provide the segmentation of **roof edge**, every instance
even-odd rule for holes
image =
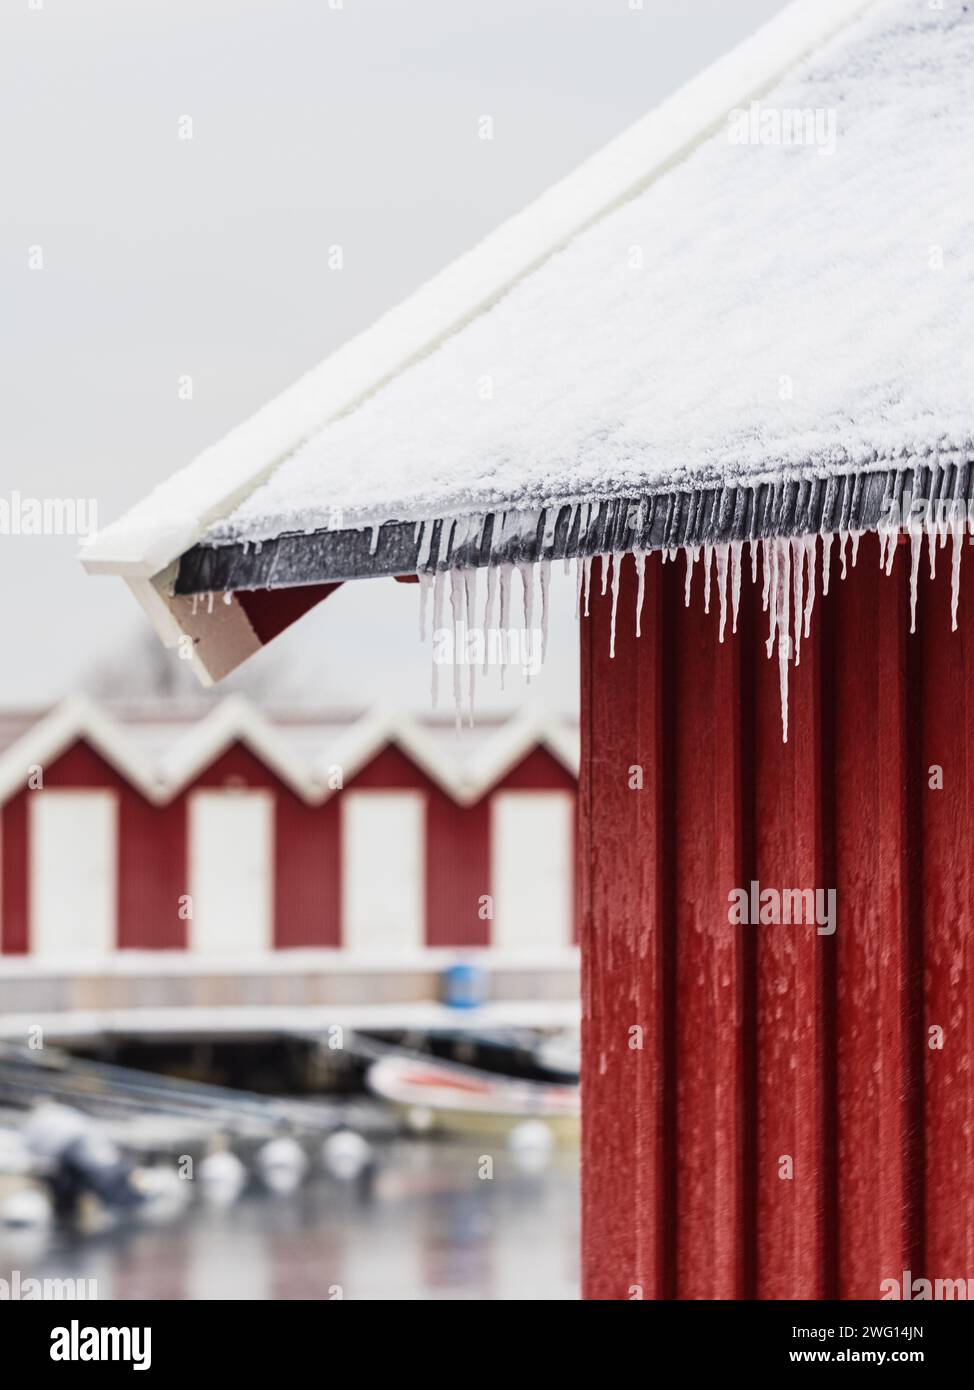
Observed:
[[[579,753],[566,721],[551,713],[521,711],[505,718],[472,759],[459,764],[432,739],[418,721],[403,711],[374,709],[349,725],[329,752],[305,759],[293,750],[272,722],[245,695],[233,694],[189,727],[160,758],[150,763],[122,723],[85,695],[75,693],[44,715],[0,754],[0,808],[27,786],[31,770],[48,766],[79,741],[87,742],[119,775],[154,805],[167,805],[177,798],[231,746],[242,745],[305,805],[320,805],[335,795],[383,750],[393,745],[459,806],[470,804],[481,797],[537,746],[545,748],[576,776]],[[341,768],[342,782],[333,785],[330,774],[335,767]]]
[[[515,284],[582,231],[635,196],[690,153],[734,109],[758,97],[814,49],[857,19],[876,0],[794,0],[779,15],[707,68],[363,332],[353,338],[81,547],[81,559],[88,573],[111,573],[133,580],[149,580],[197,543],[209,525],[232,511],[303,442],[334,419],[350,411],[496,302]]]
[[[484,512],[420,523],[391,521],[380,527],[288,535],[262,542],[259,550],[252,544],[195,547],[182,558],[175,579],[175,594],[180,596],[294,587],[332,581],[511,564],[528,564],[619,553],[878,529],[923,501],[943,518],[959,503],[967,514],[974,506],[974,459],[967,453],[905,457],[897,463],[829,475],[705,487],[640,496],[625,495],[588,502],[567,502],[520,512]]]

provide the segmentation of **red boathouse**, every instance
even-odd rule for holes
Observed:
[[[338,1022],[401,1026],[438,1012],[439,973],[461,954],[483,967],[493,1021],[568,1024],[577,1018],[577,934],[574,872],[577,730],[563,722],[526,714],[457,733],[452,722],[375,712],[356,718],[269,715],[235,695],[200,714],[163,702],[111,711],[78,696],[39,719],[6,715],[0,727],[0,1037],[23,1039],[25,1028],[39,1023],[50,1036],[113,1032],[267,1031],[303,1020],[309,1033]]]
[[[878,1298],[907,1269],[930,1280],[974,1277],[974,906],[968,848],[974,792],[974,721],[965,708],[974,643],[974,578],[963,564],[974,486],[972,203],[969,166],[974,9],[901,0],[797,0],[768,25],[85,546],[86,568],[125,577],[162,636],[208,680],[219,680],[339,581],[417,573],[432,627],[509,628],[513,572],[523,580],[525,629],[543,628],[552,562],[575,562],[583,623],[579,866],[583,976],[583,1268],[587,1298]]]

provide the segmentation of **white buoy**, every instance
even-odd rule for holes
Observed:
[[[30,1173],[33,1166],[31,1152],[23,1135],[18,1131],[11,1129],[0,1129],[0,1174],[11,1176],[25,1176]]]
[[[50,1225],[53,1218],[52,1204],[45,1191],[33,1186],[25,1186],[7,1194],[0,1203],[0,1225],[8,1229],[31,1230],[46,1230]]]
[[[435,1123],[435,1116],[431,1108],[424,1106],[411,1106],[406,1110],[404,1118],[406,1126],[411,1133],[418,1135],[428,1134],[433,1128]]]
[[[132,1175],[132,1184],[144,1199],[138,1210],[141,1217],[153,1223],[164,1223],[180,1215],[190,1201],[190,1184],[180,1176],[174,1167],[165,1164],[135,1169]]]
[[[358,1176],[372,1159],[373,1148],[361,1134],[349,1129],[340,1129],[327,1137],[322,1145],[322,1158],[326,1168],[331,1175],[342,1180],[351,1180]]]
[[[228,1149],[221,1149],[204,1155],[198,1166],[198,1179],[203,1200],[211,1206],[231,1206],[238,1198],[247,1182],[247,1169],[238,1156]]]
[[[285,1135],[267,1142],[257,1153],[257,1168],[262,1181],[269,1190],[276,1194],[286,1194],[295,1191],[303,1180],[308,1166],[308,1160],[303,1150],[295,1140]]]
[[[546,1168],[555,1141],[550,1127],[543,1121],[538,1119],[528,1119],[517,1124],[510,1131],[507,1138],[507,1146],[518,1167],[527,1172],[537,1172]]]

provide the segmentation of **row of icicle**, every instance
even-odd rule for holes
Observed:
[[[833,541],[837,539],[842,578],[846,578],[848,558],[856,566],[861,532],[829,534],[676,547],[662,551],[662,562],[674,561],[682,549],[686,561],[685,604],[690,607],[694,570],[702,560],[704,609],[708,614],[715,580],[719,607],[719,641],[724,642],[729,617],[733,634],[737,632],[744,545],[748,545],[752,584],[758,583],[759,558],[762,574],[762,604],[770,625],[766,642],[769,659],[777,652],[783,740],[788,740],[788,664],[800,665],[802,639],[808,640],[816,597],[819,552],[821,548],[821,585],[823,596],[829,593]],[[524,631],[531,634],[536,613],[535,570],[540,580],[541,660],[547,651],[550,560],[535,563],[504,563],[487,566],[481,632],[511,629],[513,574],[519,577]],[[420,636],[442,630],[447,588],[454,639],[475,627],[480,570],[472,568],[420,572]],[[936,577],[936,549],[945,547],[948,534],[952,535],[951,626],[956,631],[963,533],[969,529],[966,515],[958,509],[938,523],[911,520],[905,528],[910,540],[911,574],[911,631],[915,631],[917,590],[923,535],[928,537],[930,577]],[[631,553],[638,573],[634,631],[639,638],[645,587],[645,550],[576,558],[576,616],[588,617],[594,558],[601,560],[601,595],[611,592],[610,656],[614,656],[621,563]],[[466,703],[469,722],[473,723],[476,665],[452,662],[453,697],[458,727],[462,719],[465,696],[462,667],[466,665]],[[880,527],[880,566],[890,575],[900,527]],[[435,709],[439,692],[439,667],[434,659],[430,695]],[[486,648],[481,670],[488,669]]]

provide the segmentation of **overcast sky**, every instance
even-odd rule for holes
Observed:
[[[541,0],[342,0],[225,0],[5,0],[0,11],[0,105],[3,218],[0,230],[0,497],[94,497],[103,522],[118,513],[782,7],[781,0],[642,0]],[[105,657],[116,667],[136,662],[146,624],[122,582],[84,576],[71,538],[0,536],[0,705],[53,701]],[[320,705],[398,700],[423,707],[430,659],[416,638],[416,588],[378,581],[347,586],[254,661],[264,680]],[[555,592],[554,640],[538,696],[570,709],[576,697],[573,597]],[[328,270],[327,247],[343,246],[344,270]],[[477,139],[478,117],[493,117],[494,141]],[[179,381],[192,377],[192,400],[180,399]]]

